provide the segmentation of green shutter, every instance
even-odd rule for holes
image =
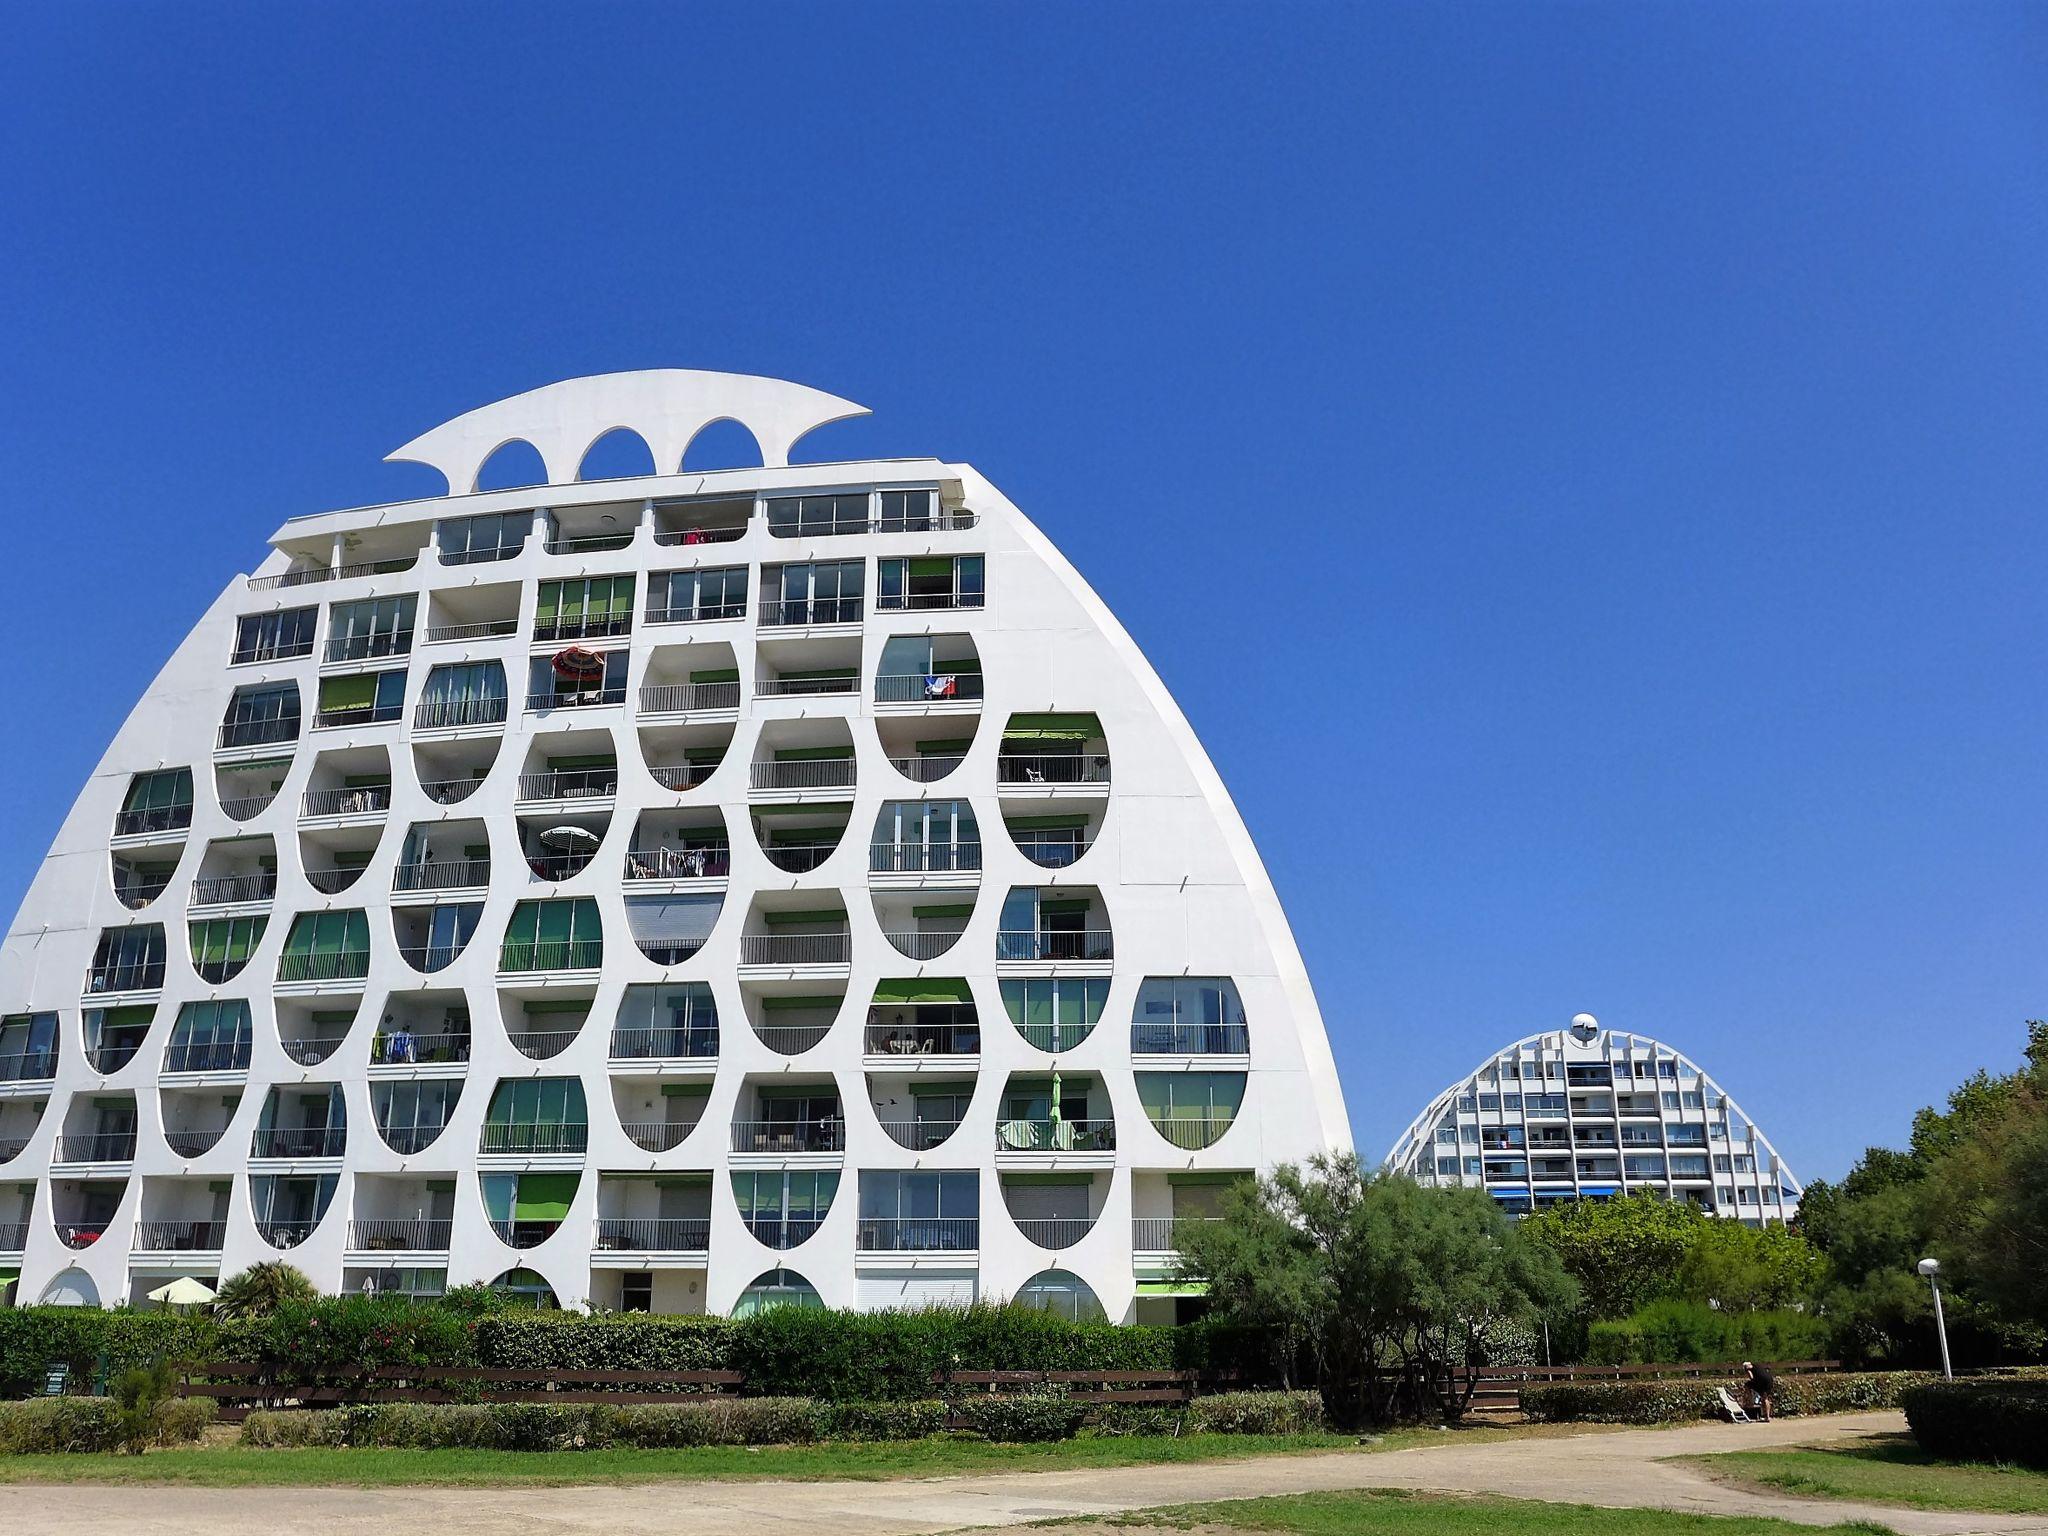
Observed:
[[[318,698],[318,709],[323,712],[330,712],[369,708],[375,703],[378,674],[363,673],[323,678],[320,683]]]
[[[974,910],[973,904],[965,905],[949,905],[921,906],[913,908],[913,917],[921,919],[966,919],[972,917]]]
[[[694,684],[736,683],[740,680],[740,673],[736,668],[698,670],[692,671],[689,675],[689,681]]]
[[[774,753],[774,760],[778,762],[851,760],[853,754],[850,746],[829,746],[825,747],[776,749]]]
[[[1104,734],[1097,716],[1092,713],[1019,713],[1011,717],[1003,732],[1005,739],[1085,741],[1102,738]]]
[[[1053,816],[1005,818],[1006,826],[1013,830],[1057,830],[1086,828],[1090,818],[1085,813]]]
[[[933,978],[878,981],[872,1001],[876,1004],[909,1003],[949,1003],[972,1004],[974,998],[965,979]]]
[[[580,1176],[574,1173],[548,1173],[544,1174],[523,1174],[518,1177],[512,1217],[519,1221],[564,1220],[576,1193]]]
[[[960,739],[920,740],[914,744],[919,755],[942,756],[963,755],[972,747],[972,738]]]
[[[822,1009],[837,1010],[844,1000],[838,996],[767,996],[760,1001],[764,1011],[773,1012]]]
[[[951,579],[954,569],[953,557],[914,557],[907,560],[908,572],[911,577],[942,577]]]
[[[1087,912],[1091,902],[1086,898],[1062,898],[1060,899],[1041,899],[1038,904],[1039,916],[1083,914]]]
[[[848,919],[844,909],[816,909],[799,911],[771,911],[762,914],[763,920],[770,925],[843,923]]]
[[[549,581],[540,583],[538,599],[537,624],[547,624],[555,622],[560,612],[562,583],[558,581]]]

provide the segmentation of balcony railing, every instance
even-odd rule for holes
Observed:
[[[413,648],[414,630],[409,626],[403,629],[386,632],[330,636],[325,659],[330,663],[409,656]]]
[[[495,563],[516,558],[523,552],[525,539],[523,535],[518,541],[510,544],[499,544],[462,549],[443,548],[439,553],[439,562],[446,566],[459,566],[472,564]]]
[[[745,523],[738,526],[714,526],[698,528],[686,528],[658,531],[653,538],[656,544],[666,546],[686,546],[737,541],[745,535],[747,529]]]
[[[835,1117],[815,1120],[785,1120],[735,1121],[731,1124],[732,1150],[740,1152],[773,1153],[819,1153],[844,1151],[844,1123]]]
[[[978,842],[957,842],[953,843],[874,843],[870,850],[870,871],[877,873],[929,873],[976,872],[982,868],[982,845]]]
[[[1114,1150],[1116,1140],[1114,1120],[1047,1119],[1011,1119],[998,1122],[995,1128],[995,1144],[998,1150],[1017,1152],[1102,1151]]]
[[[173,1154],[182,1158],[196,1158],[212,1150],[224,1135],[226,1126],[197,1130],[166,1130],[165,1135],[166,1143]]]
[[[509,701],[501,697],[477,698],[422,701],[415,709],[414,724],[417,729],[445,729],[502,724],[508,717]]]
[[[338,1158],[344,1155],[346,1144],[346,1128],[341,1126],[290,1128],[260,1127],[253,1133],[251,1156],[258,1158]]]
[[[760,623],[764,627],[802,626],[861,623],[864,616],[864,598],[860,596],[801,599],[762,599]]]
[[[600,553],[627,549],[636,537],[633,530],[600,534],[555,536],[546,539],[545,547],[548,554]]]
[[[630,1140],[645,1151],[666,1152],[681,1144],[695,1128],[697,1121],[683,1122],[656,1121],[652,1122],[622,1122],[621,1128]]]
[[[536,621],[532,638],[537,642],[555,642],[629,635],[633,626],[631,613],[600,615],[585,615]]]
[[[604,945],[601,939],[526,942],[506,940],[501,951],[500,970],[506,972],[531,972],[594,969],[602,965]]]
[[[416,1251],[439,1252],[449,1249],[452,1232],[452,1221],[448,1219],[372,1219],[355,1219],[350,1222],[347,1243],[351,1249],[377,1251]]]
[[[981,1030],[978,1023],[943,1024],[870,1024],[866,1026],[864,1046],[867,1055],[919,1056],[928,1055],[965,1056],[978,1055],[981,1043]]]
[[[759,679],[755,688],[760,697],[847,695],[856,693],[859,688],[858,676],[802,677],[787,677],[777,676]]]
[[[1093,1217],[1052,1217],[1012,1218],[1014,1224],[1026,1240],[1043,1249],[1056,1250],[1070,1247],[1084,1238],[1094,1225]]]
[[[750,785],[757,790],[797,790],[852,787],[856,781],[856,760],[850,755],[836,758],[755,761],[750,766]]]
[[[442,806],[451,806],[463,802],[481,786],[484,777],[480,774],[476,777],[464,779],[428,781],[421,784],[421,791],[431,803]]]
[[[87,991],[94,994],[157,990],[162,986],[165,967],[164,960],[159,959],[133,962],[119,962],[94,966],[89,973]]]
[[[972,1251],[978,1247],[978,1217],[886,1218],[862,1217],[858,1224],[857,1249],[865,1251],[908,1252],[945,1251]]]
[[[309,868],[304,872],[308,883],[314,890],[324,894],[338,894],[352,886],[361,875],[366,865],[345,867]]]
[[[651,624],[705,622],[745,618],[747,600],[743,598],[702,602],[695,605],[678,605],[650,606],[645,613],[645,621]]]
[[[616,795],[620,770],[615,766],[554,770],[518,776],[516,797],[523,802],[600,799]]]
[[[639,708],[642,714],[678,714],[696,711],[729,711],[738,709],[740,701],[740,683],[733,681],[696,683],[644,685],[639,692]]]
[[[482,621],[432,626],[424,632],[427,643],[449,643],[509,636],[516,633],[518,626],[516,617]]]
[[[525,1250],[537,1247],[560,1230],[561,1222],[557,1220],[493,1220],[490,1225],[501,1241],[513,1249]]]
[[[961,936],[960,931],[916,931],[912,932],[889,932],[885,936],[898,951],[909,958],[919,960],[936,959],[951,949]]]
[[[560,709],[606,706],[624,704],[627,692],[626,685],[622,682],[617,684],[577,689],[551,689],[529,692],[525,706],[529,712],[543,712]]]
[[[403,1156],[416,1155],[432,1146],[446,1129],[446,1124],[423,1123],[399,1126],[379,1126],[379,1135],[392,1150]]]
[[[29,1227],[27,1222],[0,1223],[0,1252],[19,1252],[25,1249]],[[4,1144],[0,1144],[0,1150],[4,1150]]]
[[[703,946],[702,939],[673,939],[665,940],[636,938],[636,946],[645,957],[657,964],[665,966],[681,965],[700,952]]]
[[[270,900],[275,895],[277,884],[276,871],[264,871],[259,873],[201,878],[194,881],[190,903],[195,906],[235,904]]]
[[[726,844],[675,847],[664,847],[629,851],[625,857],[624,879],[631,881],[725,878],[730,873],[730,849]]]
[[[689,790],[704,782],[721,764],[717,762],[688,762],[679,764],[650,764],[650,774],[661,787],[677,792]]]
[[[785,1055],[797,1055],[814,1048],[829,1034],[833,1021],[827,1020],[809,1023],[762,1023],[755,1026],[755,1033],[769,1048]],[[778,1014],[770,1017],[782,1018],[787,1016]]]
[[[118,1039],[96,1043],[88,1041],[86,1051],[88,1060],[94,1071],[102,1075],[110,1075],[124,1069],[138,1053],[147,1031],[135,1032],[133,1039]],[[0,1069],[0,1081],[7,1077],[4,1069]]]
[[[314,641],[309,633],[304,638],[286,641],[278,640],[259,640],[251,644],[235,646],[231,654],[231,665],[243,665],[262,662],[286,661],[310,656],[314,649]]]
[[[942,591],[895,593],[882,593],[877,597],[877,611],[976,610],[985,606],[985,592],[960,589]]]
[[[763,1217],[745,1217],[749,1231],[764,1246],[779,1250],[785,1250],[798,1246],[816,1234],[823,1224],[823,1217]]]
[[[558,1055],[572,1044],[581,1032],[579,1028],[547,1030],[508,1030],[508,1038],[515,1048],[530,1059],[545,1060]]]
[[[310,1239],[319,1228],[319,1218],[306,1219],[259,1219],[256,1223],[259,1233],[270,1246],[283,1250],[295,1248]]]
[[[415,971],[430,974],[445,969],[461,956],[466,948],[466,943],[432,943],[424,945],[400,945],[400,957]]]
[[[1077,862],[1092,846],[1085,831],[1077,830],[1068,833],[1040,833],[1013,834],[1020,853],[1039,867],[1054,869],[1067,868]]]
[[[489,886],[491,860],[467,858],[441,861],[427,860],[394,866],[392,890],[404,892],[449,890]]]
[[[977,701],[983,698],[983,675],[978,672],[946,672],[942,670],[928,674],[879,674],[875,681],[875,701],[882,703],[947,703]]]
[[[998,756],[997,783],[1010,785],[1106,784],[1110,782],[1110,757],[1105,753],[1051,754],[1018,754],[1005,751]]]
[[[60,1163],[119,1163],[132,1161],[137,1145],[137,1133],[133,1130],[117,1132],[59,1135],[55,1140],[53,1161]]]
[[[241,1072],[249,1068],[253,1042],[243,1039],[227,1041],[173,1041],[167,1046],[162,1069],[165,1073]]]
[[[372,1065],[404,1065],[466,1062],[470,1056],[471,1036],[468,1032],[456,1033],[416,1034],[408,1030],[398,1029],[377,1036],[372,1043],[371,1060]]]
[[[582,1153],[587,1149],[588,1127],[586,1123],[487,1123],[483,1126],[479,1151],[488,1154],[522,1154],[549,1155]]]
[[[169,872],[147,875],[130,875],[116,880],[116,894],[121,903],[130,910],[138,910],[150,904],[168,888],[171,876]]]
[[[223,798],[220,802],[223,813],[236,822],[246,821],[259,814],[274,801],[274,793],[260,795]]]
[[[193,806],[188,802],[180,805],[145,808],[121,811],[115,818],[114,836],[137,836],[145,834],[179,831],[189,829]]]
[[[1216,1216],[1175,1216],[1162,1218],[1138,1217],[1133,1219],[1133,1250],[1143,1252],[1178,1252],[1180,1247],[1179,1235],[1184,1229],[1195,1224],[1209,1224],[1221,1220]]]
[[[277,981],[281,983],[317,982],[339,980],[358,980],[368,976],[370,963],[369,950],[356,951],[328,951],[309,953],[286,953],[280,957]]]
[[[626,1218],[600,1217],[597,1222],[596,1245],[599,1250],[665,1253],[708,1251],[710,1225],[709,1218]]]
[[[802,843],[778,842],[767,847],[764,851],[771,864],[785,872],[804,873],[814,871],[826,863],[839,846],[836,842],[806,842]]]
[[[611,1036],[610,1055],[613,1060],[685,1059],[715,1059],[719,1052],[719,1028],[716,1024],[705,1026],[615,1028]]]
[[[959,1128],[963,1122],[956,1120],[919,1119],[911,1121],[883,1121],[882,1127],[895,1143],[907,1149],[920,1151],[934,1149],[945,1143]]]
[[[750,965],[837,965],[850,963],[851,937],[844,931],[835,933],[742,935],[740,963]]]
[[[918,783],[937,782],[950,774],[962,764],[965,755],[935,755],[908,757],[890,757],[890,764],[904,777]]]
[[[1112,932],[1108,930],[1054,931],[1037,932],[1005,930],[998,933],[997,956],[998,961],[1107,961],[1113,958]]]
[[[1214,1144],[1234,1123],[1234,1113],[1213,1113],[1204,1115],[1174,1115],[1152,1118],[1151,1122],[1160,1135],[1172,1145],[1183,1150],[1198,1150]]]
[[[573,852],[555,853],[531,853],[525,858],[531,873],[538,880],[555,883],[571,879],[590,866],[595,856],[595,848],[584,848]]]
[[[1134,1023],[1131,1028],[1131,1050],[1134,1055],[1243,1055],[1249,1052],[1249,1028],[1241,1024],[1182,1024]]]
[[[58,1051],[52,1046],[0,1055],[0,1082],[31,1081],[55,1078]],[[133,1055],[132,1047],[128,1055]]]
[[[309,1035],[282,1038],[280,1042],[284,1054],[294,1063],[304,1066],[317,1065],[327,1060],[344,1040],[344,1035]]]
[[[307,790],[303,798],[301,814],[306,817],[370,814],[388,812],[391,802],[391,785],[385,784]]]
[[[282,717],[224,721],[219,731],[218,744],[224,749],[297,740],[300,729],[300,716],[294,714]]]
[[[248,578],[248,590],[269,590],[365,576],[394,573],[411,569],[418,559],[415,554],[406,557],[328,567],[311,567],[288,571],[274,575]]]
[[[112,1223],[101,1221],[97,1222],[59,1222],[58,1227],[59,1238],[69,1249],[82,1250],[89,1248],[109,1230]]]
[[[172,1221],[160,1220],[146,1220],[138,1223],[135,1230],[135,1248],[143,1250],[165,1252],[216,1252],[224,1245],[227,1224],[223,1221],[209,1220]]]

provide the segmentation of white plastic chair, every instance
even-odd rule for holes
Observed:
[[[1750,1423],[1754,1422],[1741,1403],[1734,1398],[1725,1387],[1717,1387],[1717,1393],[1724,1412],[1732,1423]]]

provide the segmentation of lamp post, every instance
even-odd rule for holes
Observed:
[[[1917,1272],[1930,1283],[1941,1355],[1943,1376],[1946,1381],[1953,1378],[1948,1342],[1946,1337],[1945,1320],[1938,1278],[1940,1271],[1939,1261],[1932,1257],[1922,1258],[1917,1265]]]

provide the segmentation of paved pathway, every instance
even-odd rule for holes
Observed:
[[[1342,1452],[1227,1462],[863,1482],[734,1482],[489,1490],[236,1489],[0,1486],[0,1531],[47,1536],[470,1536],[816,1536],[917,1536],[975,1526],[1011,1526],[1059,1517],[1105,1516],[1158,1505],[1308,1491],[1393,1487],[1719,1514],[1773,1515],[1811,1525],[1871,1519],[1907,1536],[2048,1536],[2048,1518],[1924,1512],[1748,1492],[1658,1458],[1900,1431],[1904,1420],[1894,1412],[1748,1426],[1716,1425],[1434,1446],[1382,1453]]]

